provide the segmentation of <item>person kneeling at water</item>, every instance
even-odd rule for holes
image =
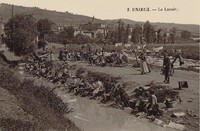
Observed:
[[[147,105],[149,105],[147,108],[146,106],[147,110],[147,114],[150,115],[157,116],[161,116],[162,114],[160,110],[159,111],[159,106],[157,100],[157,98],[154,91],[153,90],[149,90],[149,91],[151,95]]]

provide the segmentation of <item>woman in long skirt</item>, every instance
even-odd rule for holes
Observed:
[[[140,58],[140,62],[141,74],[145,74],[150,72],[148,66],[147,65],[146,58],[143,53],[138,57]]]

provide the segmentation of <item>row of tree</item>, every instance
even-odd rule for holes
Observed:
[[[155,27],[148,21],[143,25],[135,24],[131,31],[130,26],[131,25],[125,25],[123,21],[119,20],[118,22],[118,26],[117,30],[113,30],[108,32],[106,37],[104,38],[108,41],[112,43],[127,43],[131,34],[131,42],[138,44],[143,44],[145,41],[148,45],[148,43],[174,43],[175,39],[176,32],[176,28],[172,28],[170,31],[169,36],[167,32],[162,31],[162,29],[155,30]]]
[[[110,44],[119,43],[127,43],[129,39],[131,33],[131,41],[134,43],[145,43],[143,42],[150,43],[174,43],[175,40],[176,28],[171,29],[169,34],[165,33],[160,29],[156,31],[153,25],[148,21],[142,26],[138,24],[135,25],[131,32],[130,25],[125,25],[123,21],[119,20],[117,29],[111,30],[108,31],[106,36],[100,33],[96,34],[96,38],[91,38],[82,34],[78,34],[74,37],[74,29],[72,26],[66,27],[58,33],[52,31],[53,22],[47,19],[41,19],[38,21],[31,15],[27,15],[19,14],[21,15],[16,15],[7,22],[4,29],[6,34],[4,39],[9,49],[19,56],[21,55],[25,55],[32,52],[39,47],[40,48],[44,48],[47,42],[46,41],[59,43],[64,44],[74,43],[78,44],[93,43],[112,43]],[[191,33],[187,31],[183,31],[180,36],[186,39],[191,38]],[[38,41],[39,38],[39,43]]]

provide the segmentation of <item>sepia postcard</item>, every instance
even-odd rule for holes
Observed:
[[[200,45],[200,15],[199,0],[79,0],[0,0],[0,131],[199,131],[199,103],[200,99],[199,95]]]

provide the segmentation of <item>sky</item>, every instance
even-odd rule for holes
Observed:
[[[72,13],[74,14],[78,14],[90,16],[95,16],[95,18],[106,19],[115,19],[124,18],[133,20],[138,21],[145,21],[149,20],[151,22],[177,23],[186,24],[200,24],[200,0],[0,0],[0,3],[5,3],[24,6],[31,7],[38,7],[42,9],[54,10],[63,12],[67,11]],[[177,11],[157,11],[143,12],[139,12],[127,11],[127,8],[147,8],[145,7],[150,7],[150,9],[156,8],[177,8]]]

